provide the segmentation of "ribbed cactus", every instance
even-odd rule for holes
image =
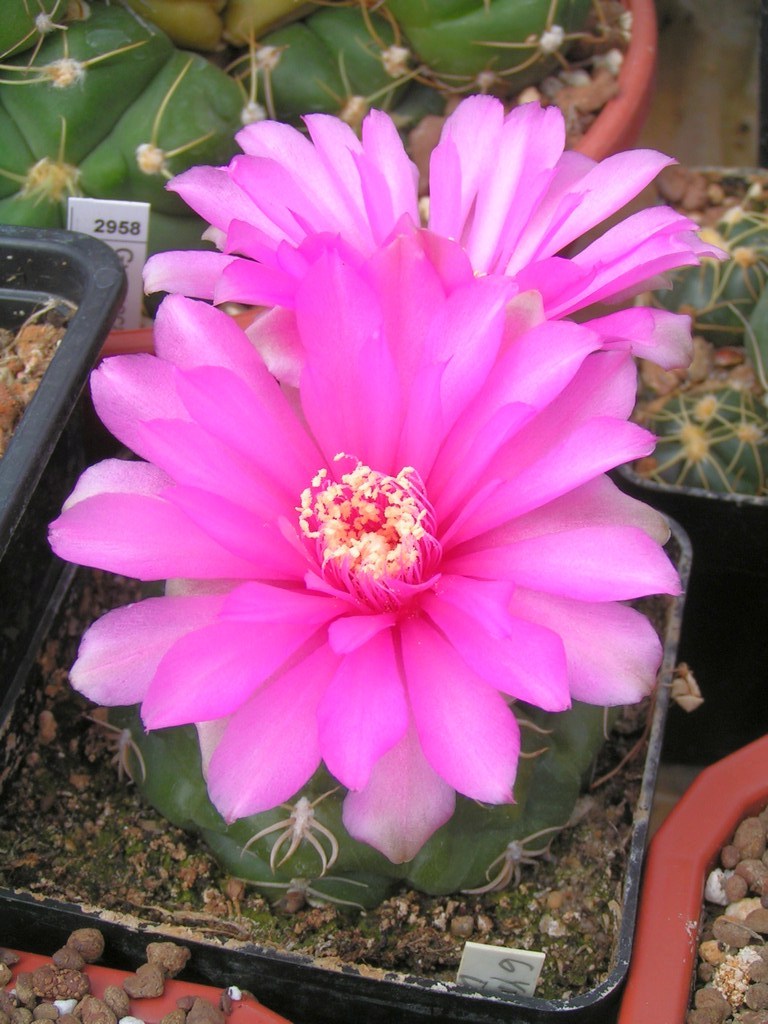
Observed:
[[[50,33],[60,27],[68,7],[67,0],[5,0],[0,21],[0,60],[4,60],[12,55],[27,51],[36,46]]]
[[[191,215],[180,199],[164,189],[169,178],[193,164],[226,162],[237,149],[233,136],[240,123],[242,97],[236,84],[221,70],[200,56],[176,49],[167,36],[123,7],[93,4],[87,17],[45,37],[31,61],[28,52],[4,61],[0,90],[0,222],[52,227],[65,225],[67,197],[73,195],[151,202],[150,250],[199,245],[204,224]]]
[[[707,229],[714,242],[731,256],[727,262],[707,260],[701,266],[678,270],[672,276],[673,288],[655,293],[652,301],[661,308],[687,313],[693,317],[694,331],[716,345],[742,344],[745,321],[749,319],[768,280],[768,215],[762,208],[762,202],[756,206],[747,199],[746,205],[732,207],[713,229]]]
[[[651,479],[722,493],[768,494],[768,219],[762,210],[750,210],[748,198],[744,206],[735,206],[717,226],[718,244],[729,252],[731,259],[720,264],[706,259],[701,267],[676,272],[672,290],[652,294],[655,305],[692,316],[695,334],[699,336],[697,354],[686,375],[672,387],[669,378],[647,373],[636,418],[659,437],[654,455],[635,466],[640,474]]]
[[[394,109],[405,82],[414,79],[411,89],[418,93],[425,88],[438,95],[432,105],[444,103],[447,95],[471,92],[486,92],[507,96],[543,78],[560,64],[574,41],[586,33],[593,0],[385,0],[375,4],[365,0],[326,5],[298,21],[262,35],[256,35],[264,23],[257,4],[250,3],[254,16],[248,20],[248,0],[239,0],[237,28],[230,24],[229,36],[237,45],[256,41],[258,90],[271,117],[295,122],[306,111],[330,111],[357,123],[370,105]],[[282,18],[290,16],[282,4]]]
[[[175,824],[200,834],[223,866],[235,876],[257,884],[269,898],[278,898],[292,888],[307,886],[319,897],[369,908],[378,904],[398,881],[430,894],[444,894],[468,889],[502,887],[513,877],[523,839],[538,837],[532,845],[540,848],[569,823],[582,788],[604,739],[611,712],[596,706],[577,704],[566,713],[550,714],[518,704],[524,750],[515,784],[515,803],[490,807],[459,796],[454,816],[431,837],[412,861],[397,866],[371,847],[351,838],[342,824],[342,804],[345,794],[322,766],[307,786],[293,797],[290,805],[239,820],[228,827],[209,801],[200,767],[199,745],[193,727],[174,728],[145,733],[134,709],[110,709],[110,722],[131,732],[132,742],[123,748],[128,770],[143,795],[161,814]]]

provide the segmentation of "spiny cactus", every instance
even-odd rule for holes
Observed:
[[[568,712],[552,714],[518,704],[524,750],[515,784],[515,804],[488,807],[459,796],[454,816],[430,838],[411,862],[395,865],[369,845],[351,839],[342,822],[342,804],[345,792],[322,767],[289,805],[236,821],[228,827],[209,801],[200,766],[199,744],[193,727],[144,732],[135,709],[110,709],[110,722],[131,732],[131,744],[124,746],[127,767],[143,796],[169,821],[200,834],[223,866],[235,876],[252,882],[273,899],[300,884],[309,885],[317,897],[367,908],[377,905],[399,881],[432,895],[508,885],[517,865],[518,845],[529,837],[540,835],[543,843],[569,823],[582,788],[604,739],[608,718],[603,708],[578,703]]]
[[[646,367],[643,374],[644,385],[636,418],[659,438],[654,455],[635,465],[640,475],[658,481],[721,493],[768,495],[768,217],[764,211],[763,189],[758,187],[716,225],[717,243],[730,253],[730,260],[720,263],[705,259],[701,267],[676,272],[672,291],[653,293],[654,304],[692,316],[696,348],[694,360],[686,373],[671,377]]]
[[[687,313],[693,317],[693,330],[716,346],[742,343],[745,321],[749,319],[768,280],[768,215],[763,207],[762,189],[755,193],[754,201],[747,197],[745,205],[731,207],[713,229],[705,229],[713,242],[728,253],[731,258],[726,262],[705,260],[701,266],[676,271],[672,278],[673,288],[653,294],[653,303],[661,308]]]
[[[0,222],[55,227],[66,223],[66,201],[70,194],[151,202],[150,251],[156,251],[178,245],[198,246],[204,226],[165,185],[169,178],[195,163],[225,163],[237,149],[234,138],[243,105],[238,87],[225,73],[199,55],[176,49],[164,34],[123,7],[93,4],[87,17],[47,36],[31,60],[27,52],[4,61],[0,73]]]
[[[67,0],[5,0],[0,21],[0,60],[31,49],[39,45],[48,34],[60,27],[67,12]]]
[[[565,62],[564,56],[575,41],[587,35],[593,0],[385,0],[354,0],[325,6],[301,20],[258,37],[256,49],[261,56],[255,67],[260,91],[270,117],[295,122],[300,114],[312,110],[344,114],[352,110],[351,123],[356,123],[371,105],[392,109],[402,83],[414,78],[413,91],[426,88],[438,95],[434,105],[444,103],[447,95],[477,91],[507,96],[540,79]],[[240,31],[233,41],[243,44],[254,40],[254,27],[242,10],[248,0],[240,0]]]

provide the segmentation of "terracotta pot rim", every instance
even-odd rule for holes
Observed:
[[[176,980],[166,980],[162,996],[132,1000],[130,1013],[146,1024],[157,1024],[169,1013],[177,1009],[177,1001],[183,997],[202,998],[218,1008],[223,989],[198,983]],[[263,1006],[250,993],[242,993],[242,999],[233,1001],[231,1013],[227,1014],[227,1024],[291,1024],[286,1018]],[[112,985],[120,987],[127,978],[132,977],[132,973],[101,965],[88,964],[84,969],[91,985],[90,994],[101,999],[107,986]],[[12,950],[20,959],[11,969],[15,979],[20,973],[32,972],[39,967],[50,965],[50,959],[38,954]],[[154,936],[157,940],[163,936]]]
[[[706,874],[715,863],[720,847],[729,839],[740,819],[762,807],[768,799],[768,736],[764,736],[703,770],[680,799],[651,842],[641,889],[639,916],[626,990],[621,1005],[619,1024],[680,1024],[688,1008],[697,954],[697,940]]]

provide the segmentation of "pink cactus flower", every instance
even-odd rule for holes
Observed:
[[[473,96],[463,101],[448,119],[430,165],[428,226],[433,232],[461,243],[477,273],[507,275],[521,291],[532,289],[542,293],[547,318],[561,318],[597,303],[611,302],[664,283],[664,273],[722,253],[698,239],[696,223],[664,206],[634,212],[586,244],[582,239],[636,197],[672,159],[649,149],[620,153],[598,163],[576,152],[565,151],[565,124],[559,108],[525,104],[506,114],[500,101],[490,96]],[[211,225],[208,233],[220,252],[167,252],[156,255],[146,264],[145,285],[149,292],[163,290],[224,302],[293,306],[297,284],[321,250],[317,238],[332,239],[349,261],[364,259],[406,225],[419,225],[418,177],[389,115],[373,110],[365,119],[360,140],[346,123],[326,114],[305,117],[309,138],[290,125],[269,121],[251,124],[237,135],[243,152],[226,167],[193,167],[168,185]],[[686,365],[691,355],[687,317],[644,308],[620,311],[592,323],[607,348],[623,347],[668,368]]]
[[[637,379],[631,355],[602,350],[602,337],[588,326],[546,319],[537,293],[518,294],[512,278],[476,275],[461,246],[416,229],[352,266],[331,246],[297,280],[293,308],[262,314],[253,329],[263,346],[293,353],[282,383],[271,375],[257,349],[227,315],[206,303],[174,295],[163,300],[156,321],[156,354],[107,359],[92,375],[92,393],[105,425],[144,461],[108,460],[86,471],[50,531],[53,550],[66,559],[147,580],[168,580],[165,594],[108,613],[87,632],[71,676],[74,686],[101,705],[140,704],[147,729],[196,723],[210,797],[227,821],[269,809],[289,799],[323,763],[345,789],[344,822],[349,832],[396,862],[408,861],[453,812],[456,792],[487,803],[512,802],[519,747],[516,702],[560,712],[574,699],[607,706],[637,701],[653,689],[661,646],[646,618],[623,602],[643,594],[678,592],[679,581],[661,546],[669,531],[660,515],[620,492],[604,473],[653,449],[653,437],[630,420]]]

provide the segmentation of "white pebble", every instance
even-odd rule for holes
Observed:
[[[734,873],[731,871],[726,871],[721,868],[716,868],[710,872],[706,880],[704,894],[706,900],[717,905],[723,906],[727,906],[729,901],[724,889],[724,881]]]
[[[118,1024],[147,1024],[143,1020],[131,1015],[127,1015],[121,1018],[120,1017]]]
[[[63,999],[56,999],[53,1004],[57,1009],[60,1016],[66,1014],[71,1014],[78,1003],[76,999]]]
[[[728,905],[726,911],[727,916],[738,921],[745,921],[747,917],[752,911],[761,907],[761,901],[760,897],[746,897]]]
[[[230,986],[226,991],[226,992],[230,999],[234,1001],[238,1001],[242,1000],[242,991],[239,987],[235,986]]]

